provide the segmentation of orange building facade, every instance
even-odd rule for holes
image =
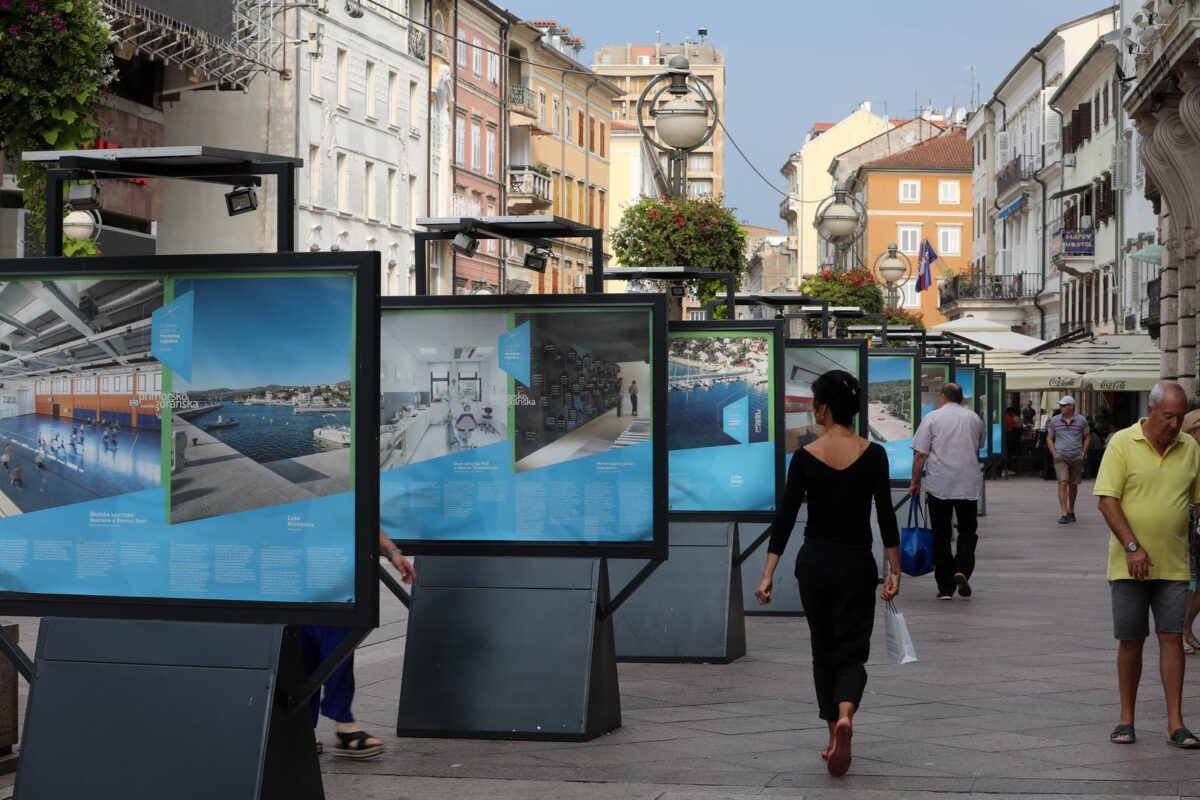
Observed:
[[[940,312],[938,287],[948,278],[969,268],[972,242],[972,150],[961,129],[954,129],[899,153],[864,164],[850,177],[850,187],[867,209],[867,226],[858,248],[860,260],[870,268],[893,242],[912,264],[912,272],[902,288],[902,305],[907,310],[921,312],[926,329],[947,320]],[[924,292],[915,292],[920,246],[927,240],[938,257],[931,270],[934,284]]]

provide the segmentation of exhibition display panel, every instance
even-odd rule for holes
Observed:
[[[813,414],[812,384],[821,375],[831,370],[845,370],[863,382],[867,372],[868,341],[863,339],[830,340],[822,339],[790,339],[786,341],[784,372],[785,448],[789,456],[801,447],[816,439],[821,433]],[[863,436],[867,436],[867,393],[862,393],[861,408],[856,418],[857,431]]]
[[[470,296],[389,298],[384,301],[381,326],[382,420],[380,446],[381,515],[384,532],[406,551],[417,554],[666,557],[665,304],[663,297]]]
[[[921,357],[917,350],[880,348],[871,350],[868,355],[867,406],[868,438],[882,446],[888,454],[891,481],[907,483],[911,480],[913,457],[911,447],[913,436],[920,421]]]
[[[11,614],[373,626],[379,613],[373,554],[377,537],[377,483],[354,478],[376,470],[374,447],[355,446],[360,433],[377,426],[374,404],[355,401],[377,395],[374,278],[377,253],[337,253],[0,261],[0,345],[0,507],[0,608]]]
[[[953,360],[925,358],[922,362],[921,373],[921,415],[922,419],[937,408],[940,395],[945,385],[955,381],[955,366]]]
[[[777,506],[784,481],[781,390],[784,352],[782,322],[675,322],[668,327],[668,445],[670,452],[669,511],[675,520],[681,514],[714,515],[726,520],[770,519]]]

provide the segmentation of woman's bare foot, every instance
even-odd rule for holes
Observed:
[[[835,777],[840,777],[848,771],[851,761],[851,741],[853,733],[851,720],[847,717],[843,717],[837,723],[834,730],[834,743],[828,759],[827,767],[829,774]]]
[[[828,760],[834,748],[834,744],[832,743],[821,750],[821,758],[824,760]]]

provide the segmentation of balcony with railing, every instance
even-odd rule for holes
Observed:
[[[970,315],[1012,326],[1023,325],[1027,306],[1031,306],[1043,287],[1042,275],[1038,272],[1018,272],[1010,274],[991,274],[980,271],[970,271],[952,277],[941,286],[939,292],[940,309],[943,314],[952,319]]]
[[[509,166],[508,175],[508,202],[509,212],[515,214],[529,214],[546,209],[553,204],[553,183],[550,177],[539,168],[527,165]]]
[[[410,26],[408,30],[408,51],[411,56],[423,61],[426,59],[427,51],[427,40],[425,31],[419,29],[414,26]]]
[[[1036,159],[1032,156],[1017,156],[999,169],[996,176],[997,198],[1001,197],[1014,188],[1032,179],[1038,168]]]
[[[510,110],[535,120],[539,119],[540,115],[539,100],[538,96],[533,90],[526,86],[518,84],[510,84],[508,88],[508,102]]]

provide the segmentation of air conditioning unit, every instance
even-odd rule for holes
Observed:
[[[573,276],[573,287],[576,289],[581,289],[585,288],[585,275],[581,273]]]
[[[1079,218],[1079,225],[1080,229],[1091,229],[1093,226],[1092,217],[1089,215],[1084,215]]]
[[[1063,154],[1063,166],[1073,168],[1076,166],[1076,155],[1073,153]]]

